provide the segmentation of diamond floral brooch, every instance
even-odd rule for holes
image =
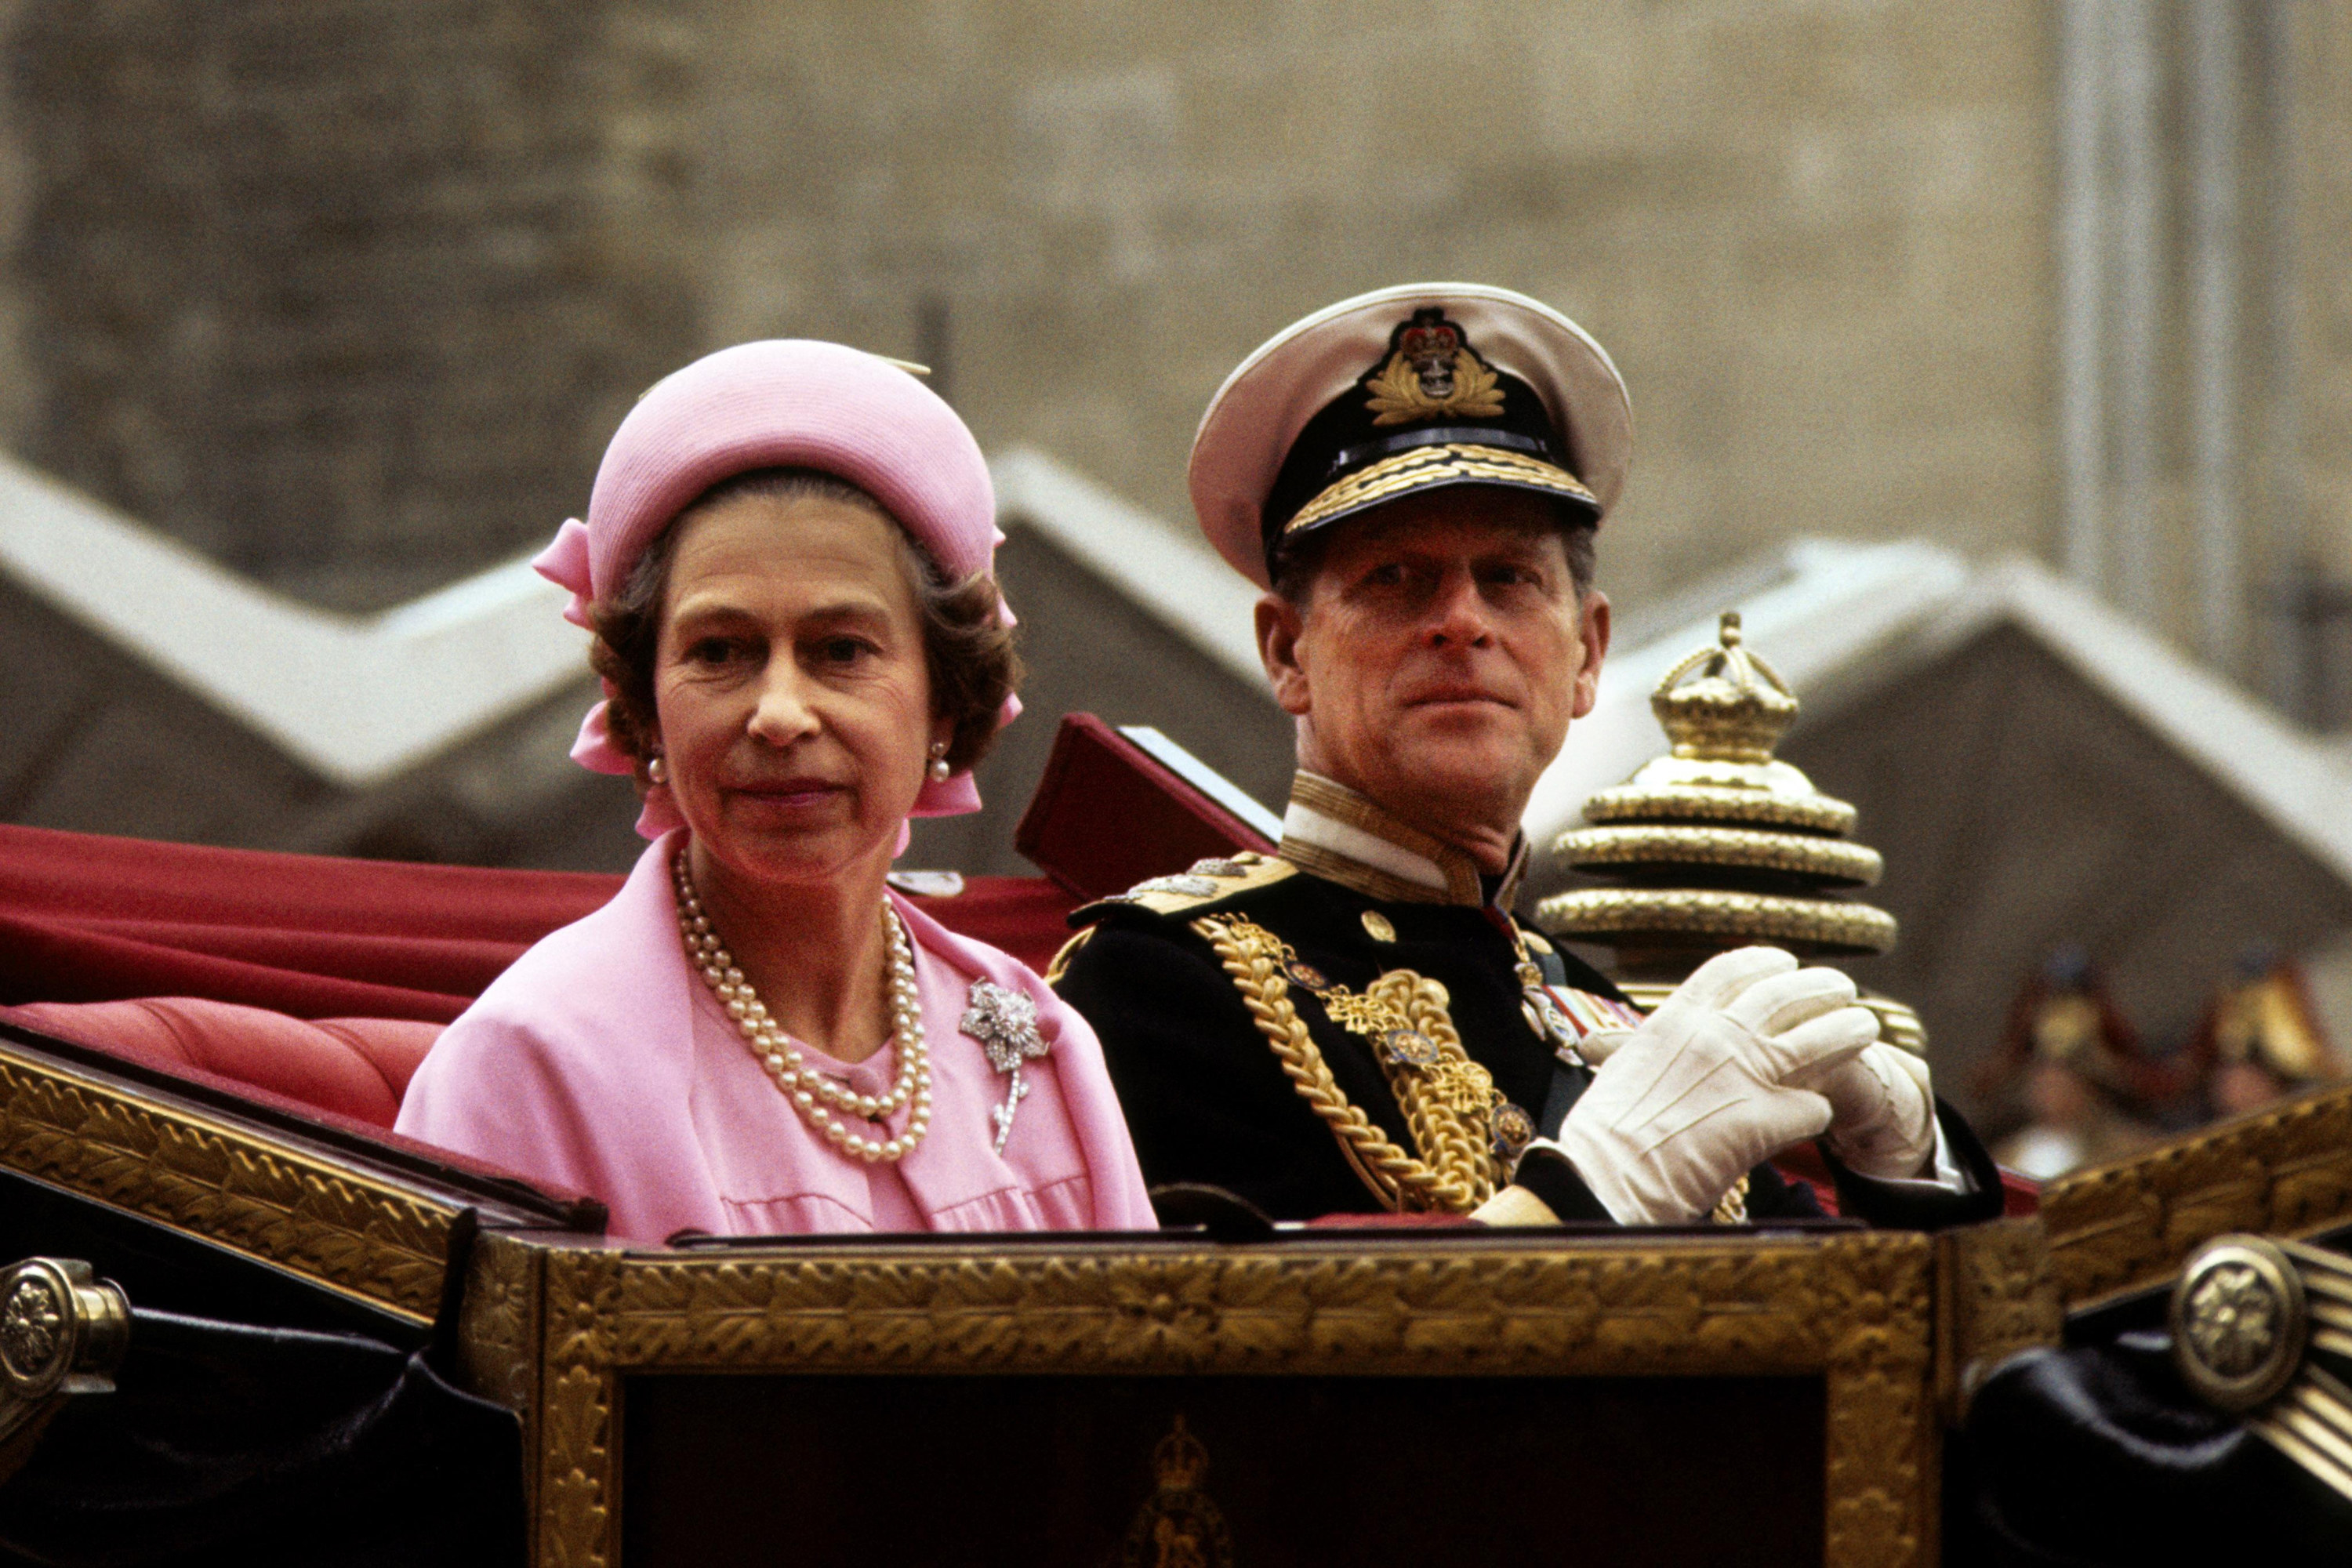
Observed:
[[[1039,1031],[1035,1001],[1029,995],[983,979],[971,983],[967,1008],[959,1023],[959,1030],[981,1043],[993,1069],[1010,1077],[1006,1100],[991,1112],[996,1129],[992,1150],[1002,1154],[1019,1103],[1028,1095],[1030,1087],[1022,1075],[1023,1062],[1045,1058],[1051,1047]]]

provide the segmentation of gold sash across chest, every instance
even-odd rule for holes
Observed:
[[[1330,1130],[1353,1169],[1389,1211],[1471,1213],[1508,1180],[1507,1157],[1533,1133],[1532,1121],[1497,1091],[1488,1069],[1469,1058],[1449,1016],[1450,996],[1443,984],[1409,970],[1386,971],[1361,993],[1331,984],[1272,931],[1237,916],[1221,915],[1192,921],[1191,929],[1210,943],[1297,1093]],[[1369,1041],[1406,1120],[1416,1151],[1402,1150],[1340,1090],[1291,997],[1294,987],[1314,994],[1334,1022]]]

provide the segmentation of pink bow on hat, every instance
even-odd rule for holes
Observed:
[[[624,420],[608,447],[594,481],[587,521],[567,520],[532,564],[541,574],[572,594],[564,617],[592,630],[590,605],[622,584],[642,552],[685,507],[720,480],[761,468],[801,467],[836,475],[873,496],[953,579],[992,571],[994,547],[1002,542],[986,462],[971,433],[951,409],[912,375],[861,350],[807,339],[742,343],[708,355],[656,384]],[[612,688],[587,714],[570,756],[592,772],[634,773],[635,762],[613,744],[605,719]],[[982,808],[969,771],[925,785],[912,810],[916,816],[961,816]],[[651,839],[684,823],[666,785],[647,789],[636,831]],[[1007,696],[999,722],[1010,722],[1021,709],[1017,697]],[[1015,623],[1000,595],[1001,624]]]

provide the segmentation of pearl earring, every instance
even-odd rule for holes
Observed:
[[[930,749],[930,759],[927,770],[929,778],[935,783],[944,783],[950,775],[951,770],[945,757],[947,747],[946,742],[935,742]]]
[[[647,766],[647,775],[651,783],[657,784],[667,784],[669,775],[665,757],[657,752],[649,761]]]

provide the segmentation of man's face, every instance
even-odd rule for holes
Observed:
[[[1608,602],[1595,592],[1580,604],[1559,526],[1549,502],[1522,491],[1462,485],[1402,500],[1338,527],[1303,606],[1270,595],[1258,607],[1260,645],[1278,700],[1301,721],[1301,764],[1355,788],[1400,816],[1466,848],[1498,870],[1528,794],[1562,743],[1570,720],[1591,710],[1608,632]]]

